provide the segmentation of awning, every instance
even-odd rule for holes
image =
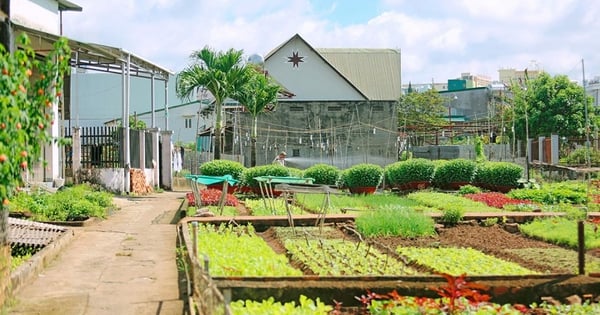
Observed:
[[[128,57],[130,62],[131,76],[150,78],[154,75],[154,79],[167,81],[169,76],[175,73],[165,68],[157,65],[143,58],[123,49],[104,45],[83,42],[67,38],[72,52],[71,59],[71,66],[78,68],[104,72],[116,73],[121,74],[123,65],[127,63]],[[61,36],[56,35],[29,28],[25,26],[13,23],[13,32],[19,34],[24,32],[29,38],[36,53],[43,55],[50,51],[55,43]]]

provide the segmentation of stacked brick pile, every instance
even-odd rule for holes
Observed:
[[[140,169],[130,169],[130,187],[131,193],[143,195],[153,192],[153,187],[146,183],[146,177],[144,171]]]

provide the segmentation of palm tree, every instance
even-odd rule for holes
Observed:
[[[243,105],[248,112],[253,116],[253,124],[251,134],[251,167],[256,166],[256,148],[257,134],[258,116],[262,113],[268,105],[275,105],[277,101],[277,97],[281,87],[268,78],[262,71],[249,67],[247,72],[248,78],[247,82],[239,89],[235,91],[232,97]]]
[[[189,66],[179,73],[176,85],[176,93],[178,97],[190,99],[199,89],[204,88],[210,92],[215,99],[215,110],[216,118],[214,130],[215,140],[214,159],[220,159],[221,153],[222,113],[222,105],[225,99],[233,94],[240,86],[244,84],[247,76],[244,74],[247,66],[243,63],[242,55],[244,50],[238,50],[230,49],[225,52],[219,51],[215,51],[208,47],[205,47],[201,50],[193,52],[191,56],[193,63]]]

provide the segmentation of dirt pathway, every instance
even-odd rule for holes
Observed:
[[[184,305],[180,297],[175,255],[176,243],[176,227],[172,222],[185,194],[181,192],[165,192],[142,197],[116,197],[115,202],[120,208],[107,219],[83,228],[76,228],[74,239],[64,248],[57,258],[49,263],[36,280],[22,288],[15,295],[15,305],[9,309],[9,314],[42,314],[46,315],[95,314],[162,314],[167,315],[184,313]]]

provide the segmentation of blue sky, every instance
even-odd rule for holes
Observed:
[[[63,17],[63,31],[65,35],[78,40],[120,47],[176,72],[189,64],[189,54],[208,45],[216,50],[243,49],[246,55],[257,53],[264,55],[297,33],[316,48],[352,47],[357,48],[387,48],[400,49],[402,53],[402,83],[442,82],[458,77],[464,72],[488,76],[492,79],[498,79],[498,69],[507,68],[524,69],[538,67],[553,75],[564,74],[577,81],[582,79],[581,60],[584,60],[587,80],[600,75],[600,1],[594,0],[418,0],[253,0],[72,0],[83,8],[83,12],[66,12]]]

